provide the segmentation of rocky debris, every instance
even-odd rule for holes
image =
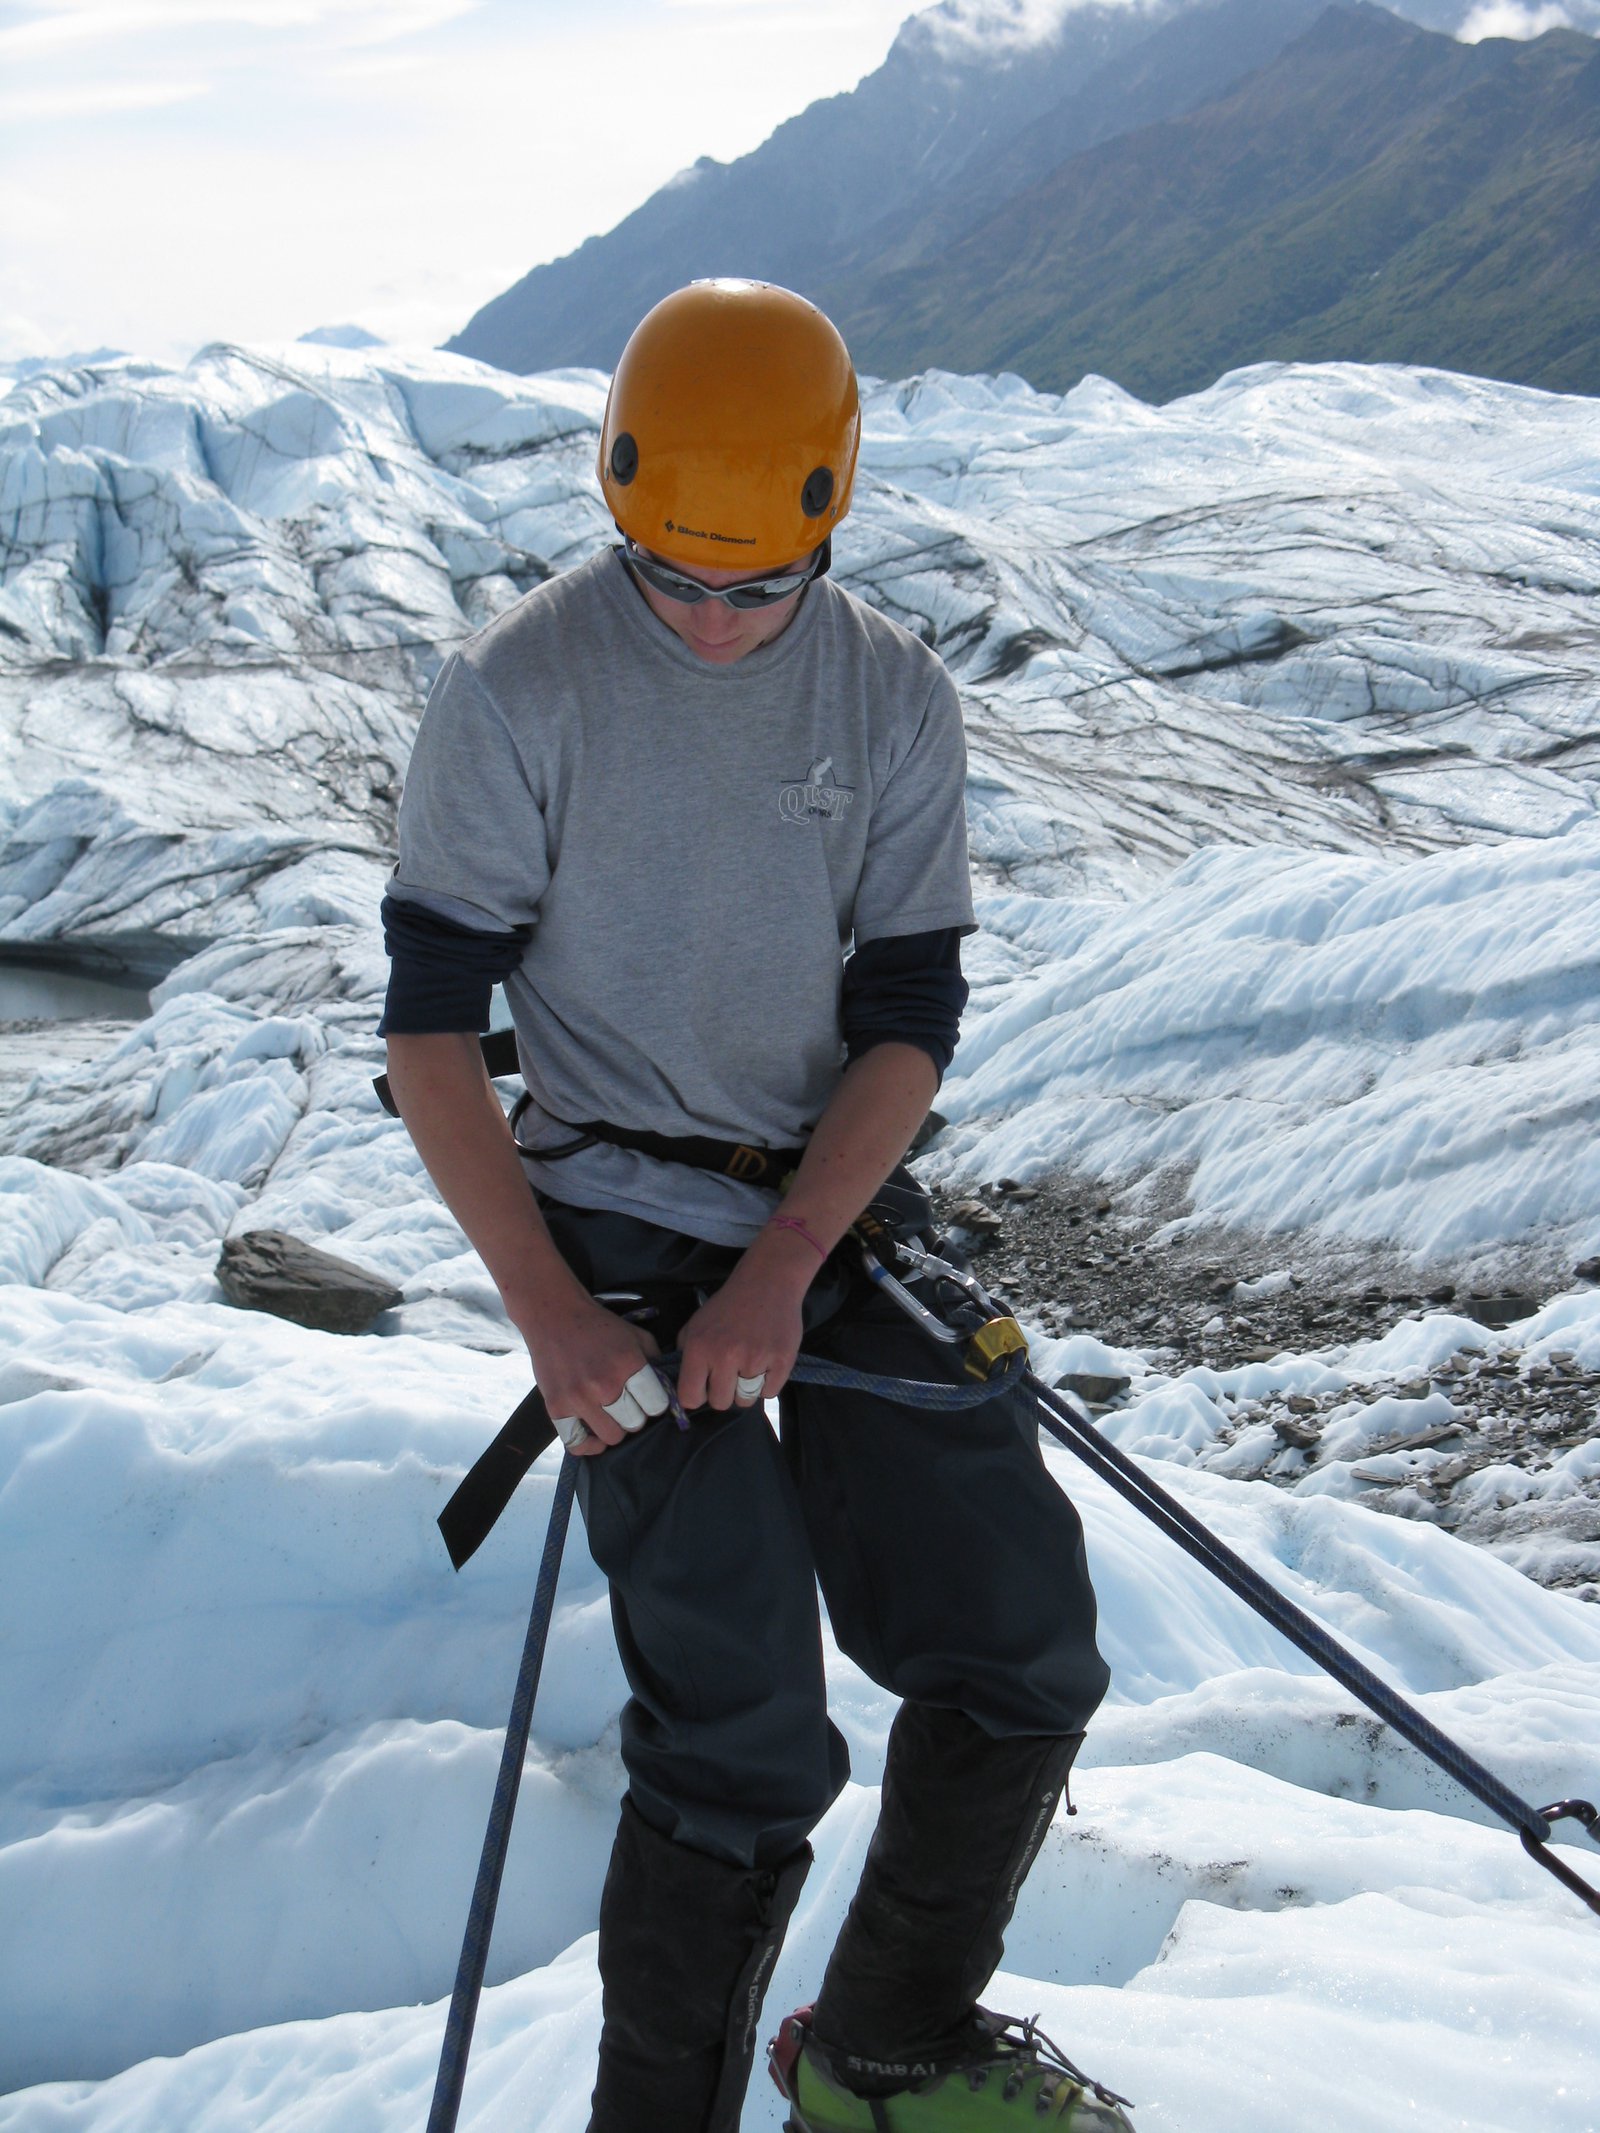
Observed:
[[[1130,1389],[1130,1377],[1076,1373],[1065,1373],[1055,1378],[1055,1389],[1066,1393],[1091,1408],[1105,1408],[1116,1402]]]
[[[1222,1262],[1215,1239],[1170,1245],[1157,1241],[1158,1217],[1121,1214],[1105,1191],[1057,1179],[1024,1186],[1003,1178],[974,1192],[932,1194],[939,1221],[953,1232],[991,1293],[1024,1309],[1053,1334],[1085,1330],[1114,1345],[1171,1352],[1180,1363],[1248,1360],[1246,1351],[1268,1354],[1372,1336],[1376,1320],[1422,1303],[1416,1291],[1372,1284],[1329,1283],[1264,1258],[1253,1265]]]
[[[255,1230],[225,1239],[215,1273],[228,1302],[240,1308],[261,1310],[313,1329],[348,1335],[367,1331],[380,1315],[403,1302],[402,1292],[382,1278],[348,1261],[278,1230]]]
[[[952,1231],[991,1293],[1009,1298],[1054,1334],[1089,1330],[1107,1343],[1166,1353],[1181,1366],[1203,1361],[1220,1367],[1375,1338],[1407,1314],[1448,1306],[1493,1331],[1533,1313],[1541,1300],[1523,1268],[1516,1284],[1474,1286],[1433,1276],[1364,1246],[1320,1246],[1289,1265],[1295,1246],[1280,1239],[1244,1258],[1235,1240],[1166,1234],[1170,1210],[1131,1212],[1093,1184],[1058,1177],[1022,1186],[1009,1177],[973,1190],[931,1193],[939,1222]],[[1541,1270],[1542,1294],[1586,1275],[1581,1268]]]
[[[1492,1293],[1473,1290],[1466,1298],[1458,1300],[1458,1308],[1462,1314],[1491,1329],[1500,1329],[1525,1319],[1538,1309],[1538,1299],[1524,1293]]]
[[[953,1229],[963,1233],[969,1239],[991,1238],[999,1235],[1004,1227],[1001,1216],[981,1199],[966,1198],[950,1203],[943,1212],[946,1223]]]
[[[1224,1264],[1217,1239],[1168,1238],[1161,1217],[1118,1210],[1103,1192],[1068,1178],[1022,1187],[1004,1178],[961,1197],[932,1193],[941,1222],[958,1227],[975,1271],[994,1297],[1054,1335],[1086,1331],[1112,1346],[1142,1351],[1152,1366],[1173,1375],[1200,1363],[1220,1371],[1286,1354],[1334,1352],[1380,1337],[1406,1316],[1447,1307],[1493,1334],[1535,1312],[1542,1300],[1530,1287],[1491,1287],[1421,1276],[1370,1251],[1320,1249],[1292,1267],[1265,1256]],[[1600,1478],[1578,1478],[1547,1496],[1541,1480],[1565,1451],[1600,1437],[1600,1373],[1559,1348],[1532,1361],[1511,1347],[1463,1348],[1422,1375],[1322,1392],[1289,1391],[1237,1402],[1229,1425],[1198,1463],[1292,1487],[1310,1475],[1342,1467],[1367,1507],[1438,1524],[1511,1560],[1542,1581],[1600,1602]],[[1332,1421],[1380,1400],[1418,1405],[1414,1426],[1399,1418],[1346,1459],[1335,1458],[1322,1440]],[[1059,1382],[1088,1406],[1116,1405],[1131,1388],[1126,1380],[1069,1376]],[[1600,1261],[1589,1260],[1547,1290],[1600,1276]]]
[[[1287,1415],[1275,1415],[1270,1419],[1274,1433],[1282,1443],[1291,1448],[1306,1451],[1314,1450],[1319,1441],[1319,1431]],[[1288,1404],[1295,1407],[1300,1405],[1299,1396],[1293,1396]]]
[[[1364,1485],[1360,1500],[1369,1508],[1436,1523],[1511,1560],[1545,1583],[1600,1601],[1600,1486],[1586,1476],[1549,1488],[1553,1468],[1564,1453],[1600,1438],[1600,1370],[1586,1369],[1560,1350],[1535,1361],[1509,1349],[1461,1352],[1442,1361],[1428,1376],[1395,1386],[1347,1385],[1322,1395],[1275,1395],[1241,1404],[1231,1427],[1201,1459],[1240,1470],[1226,1458],[1244,1431],[1269,1421],[1278,1447],[1255,1468],[1258,1477],[1290,1487],[1307,1475],[1336,1467],[1323,1438],[1332,1420],[1388,1393],[1391,1405],[1445,1396],[1453,1419],[1414,1430],[1401,1428],[1369,1441],[1347,1465],[1350,1479]]]

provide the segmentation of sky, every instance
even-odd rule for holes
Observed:
[[[741,156],[815,98],[847,90],[882,61],[900,22],[926,0],[0,0],[0,360],[111,347],[180,362],[209,339],[289,340],[317,327],[356,323],[385,339],[436,345],[531,268],[608,229],[695,158]],[[1044,34],[1074,0],[941,0],[947,36],[1023,45]],[[1599,0],[1479,0],[1462,34],[1527,36],[1579,13],[1600,16]],[[1411,0],[1420,17],[1457,16],[1450,0]]]
[[[0,0],[0,359],[109,346],[179,360],[209,339],[285,340],[320,326],[355,322],[386,339],[438,343],[524,272],[608,228],[699,155],[733,159],[815,98],[848,89],[880,63],[914,0]]]

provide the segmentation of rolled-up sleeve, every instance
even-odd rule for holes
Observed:
[[[399,860],[380,911],[392,968],[380,1035],[426,1034],[488,1027],[492,986],[517,967],[533,931],[549,872],[545,814],[527,764],[503,715],[467,661],[457,653],[441,668],[419,725],[399,812]]]
[[[381,908],[385,945],[392,963],[379,1036],[481,1031],[489,1027],[493,987],[519,964],[532,926],[507,931],[466,924],[423,903],[385,895]]]
[[[842,1020],[847,1059],[852,1062],[877,1044],[893,1041],[909,1044],[927,1053],[942,1078],[954,1054],[968,989],[960,969],[960,929],[947,929],[877,939],[858,948],[845,964],[842,992]]]

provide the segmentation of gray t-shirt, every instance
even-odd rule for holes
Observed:
[[[782,1146],[801,1142],[819,1119],[843,1068],[839,1005],[843,954],[853,942],[973,924],[963,808],[965,756],[958,694],[934,652],[826,578],[813,584],[781,636],[726,667],[702,661],[651,613],[614,550],[536,590],[458,650],[439,674],[420,726],[400,810],[400,858],[390,892],[484,929],[534,928],[520,966],[505,982],[531,1104],[518,1130],[535,1183],[571,1204],[621,1209],[724,1244],[748,1242],[774,1204],[757,1188],[605,1145],[546,1165],[536,1155],[582,1120]]]

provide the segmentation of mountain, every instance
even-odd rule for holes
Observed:
[[[1316,19],[1327,0],[1205,0],[1158,19],[1146,18],[1146,31],[1134,44],[1103,59],[1046,111],[994,148],[980,163],[965,165],[960,182],[921,194],[906,208],[875,221],[840,259],[839,268],[870,280],[900,267],[940,259],[951,243],[1071,157],[1134,129],[1192,109],[1248,74]]]
[[[1124,135],[1069,160],[932,258],[886,274],[861,268],[812,292],[835,313],[864,368],[891,372],[931,363],[962,370],[1015,369],[1040,386],[1063,386],[1092,370],[1157,400],[1197,389],[1235,364],[1269,358],[1382,360],[1453,367],[1559,390],[1600,393],[1600,48],[1590,36],[1555,30],[1533,41],[1461,44],[1360,4],[1335,6],[1261,69],[1193,112]]]
[[[757,150],[727,166],[702,157],[612,230],[552,264],[540,266],[478,312],[448,348],[520,373],[587,363],[610,369],[637,319],[661,296],[697,276],[737,272],[809,291],[850,265],[906,264],[1043,175],[1066,156],[1126,128],[1190,108],[1267,57],[1314,16],[1316,0],[1213,0],[1198,9],[1179,0],[1083,6],[1067,12],[1050,36],[1023,41],[1026,10],[992,0],[946,0],[904,23],[883,65],[848,93],[819,101],[777,129]]]
[[[614,362],[634,322],[663,294],[697,276],[731,272],[775,279],[815,297],[837,317],[863,370],[891,376],[922,368],[1015,369],[1039,385],[1063,387],[1092,369],[1157,399],[1203,386],[1231,366],[1272,356],[1416,361],[1565,390],[1600,391],[1600,196],[1594,40],[1575,29],[1464,45],[1446,33],[1490,19],[1466,0],[1407,0],[1405,17],[1359,3],[1318,14],[1319,0],[1174,0],[1069,8],[1047,32],[1022,0],[943,0],[904,23],[884,64],[850,92],[813,104],[732,165],[701,158],[609,232],[528,275],[478,312],[448,348],[516,372]],[[1568,21],[1600,31],[1600,0],[1570,0]]]
[[[316,346],[327,346],[348,349],[372,348],[386,345],[382,337],[357,324],[347,323],[319,327],[297,337],[301,343]]]

